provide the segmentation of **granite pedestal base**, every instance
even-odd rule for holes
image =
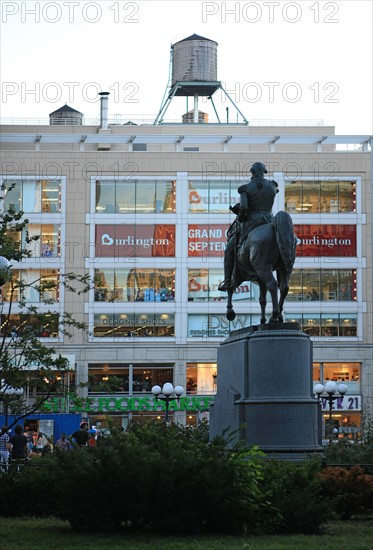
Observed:
[[[312,343],[308,335],[302,332],[297,324],[286,323],[279,325],[263,325],[233,332],[218,348],[217,379],[217,393],[210,411],[210,439],[222,434],[232,444],[242,440],[250,447],[257,445],[270,458],[280,458],[290,460],[303,460],[322,452],[321,431],[321,410],[319,402],[313,397],[312,378]]]

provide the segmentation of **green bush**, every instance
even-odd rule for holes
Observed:
[[[345,438],[334,440],[333,444],[326,446],[324,450],[325,462],[329,465],[359,465],[363,466],[366,473],[373,474],[373,417],[369,410],[364,413],[359,433],[352,439]]]
[[[60,457],[60,476],[58,498],[61,510],[60,517],[68,519],[75,528],[85,529],[113,529],[125,524],[137,529],[147,529],[159,532],[223,532],[242,531],[249,517],[258,516],[262,505],[257,482],[262,464],[256,451],[249,452],[236,448],[233,453],[227,452],[226,445],[222,439],[209,444],[207,436],[199,431],[173,425],[168,427],[155,423],[143,425],[135,425],[124,435],[115,433],[101,445],[89,451],[85,449]]]
[[[0,476],[0,516],[8,517],[23,516],[48,517],[55,514],[55,496],[54,491],[55,485],[53,481],[57,476],[55,457],[50,455],[42,458],[35,459],[35,461],[31,461],[29,465],[22,466],[21,473],[17,472],[16,466],[12,464],[8,473]]]
[[[114,431],[109,438],[103,438],[95,448],[78,448],[72,452],[55,454],[48,458],[48,468],[42,469],[41,465],[45,458],[39,459],[40,469],[26,468],[21,474],[6,476],[8,483],[4,493],[14,492],[14,500],[9,507],[5,499],[0,505],[0,513],[4,515],[51,515],[68,520],[75,529],[88,530],[113,530],[123,527],[144,531],[186,533],[232,532],[254,531],[269,507],[263,499],[259,485],[263,463],[259,451],[245,449],[237,446],[229,451],[224,438],[216,438],[212,443],[208,442],[207,428],[193,429],[173,425],[168,427],[156,423],[141,425],[134,425],[124,434]],[[22,506],[17,508],[16,501],[23,498]],[[45,476],[39,492],[40,475]]]
[[[278,514],[267,525],[267,532],[286,533],[317,533],[325,522],[331,519],[331,512],[330,503],[322,496],[320,480],[316,477],[321,468],[320,460],[311,460],[298,463],[278,460],[268,460],[265,464],[261,486],[272,506],[277,510]]]

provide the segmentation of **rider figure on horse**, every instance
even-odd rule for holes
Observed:
[[[274,218],[272,212],[272,207],[274,203],[275,197],[278,192],[278,185],[275,181],[265,179],[264,174],[268,173],[263,163],[259,162],[255,162],[250,169],[252,176],[250,182],[239,187],[238,191],[240,195],[240,203],[230,209],[238,216],[235,221],[228,230],[228,242],[225,250],[224,263],[224,279],[218,286],[218,291],[228,291],[232,286],[232,278],[237,250],[243,242],[250,231],[261,225],[273,222]]]

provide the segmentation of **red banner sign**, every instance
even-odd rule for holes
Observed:
[[[96,225],[95,231],[96,257],[175,257],[175,225],[168,224],[130,225],[119,224],[121,225]]]
[[[298,257],[311,256],[332,256],[336,257],[347,256],[356,256],[356,225],[351,225],[322,224],[318,225],[294,225],[294,230],[297,237],[297,249],[296,254]]]
[[[199,256],[218,257],[223,257],[227,239],[226,233],[229,226],[226,224],[213,224],[208,225],[198,224],[188,225],[188,256],[191,257]]]

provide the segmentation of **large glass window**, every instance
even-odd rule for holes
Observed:
[[[48,303],[59,301],[59,289],[58,284],[59,278],[59,274],[58,270],[49,269],[47,270],[12,270],[12,281],[7,282],[2,288],[2,297],[5,302],[18,302],[22,293],[22,299],[28,302],[39,302],[48,301]]]
[[[188,301],[193,302],[218,301],[225,301],[226,297],[222,293],[218,291],[218,286],[224,277],[223,269],[188,269]],[[259,301],[259,286],[249,282],[244,282],[236,289],[233,295],[233,301]]]
[[[139,314],[126,313],[120,314],[108,314],[104,313],[94,315],[94,336],[111,338],[122,337],[128,338],[139,337],[170,337],[174,336],[174,314],[149,314],[145,313]]]
[[[90,393],[115,393],[122,392],[130,394],[141,392],[151,393],[151,388],[155,385],[159,385],[162,387],[165,382],[169,382],[173,383],[173,365],[155,365],[151,363],[146,364],[122,365],[107,363],[105,364],[89,364],[89,372],[88,389]]]
[[[51,258],[56,258],[60,256],[61,232],[61,228],[59,224],[36,224],[30,223],[22,232],[21,238],[23,247],[28,250],[32,257]],[[26,242],[27,235],[30,240]],[[19,234],[16,238],[19,239]]]
[[[297,269],[293,271],[290,279],[289,292],[287,297],[287,301],[356,301],[357,297],[356,292],[356,270],[333,270],[329,269],[307,270],[305,269],[301,270]]]
[[[311,336],[342,337],[357,337],[357,314],[351,314],[336,313],[330,314],[310,314],[306,313],[300,314],[294,314],[292,313],[287,316],[287,321],[299,323],[303,331]]]
[[[352,180],[347,181],[331,180],[316,181],[304,180],[291,180],[287,179],[285,183],[285,209],[290,213],[329,213],[356,212],[356,181]]]
[[[226,181],[200,180],[202,181],[189,181],[189,212],[198,213],[229,213],[229,206],[239,202],[239,195],[237,189],[244,182]]]
[[[110,213],[121,213],[125,214],[144,213],[168,213],[175,212],[176,204],[176,184],[175,180],[112,180],[101,179],[96,181],[96,212],[105,214]]]
[[[187,364],[186,377],[186,394],[194,394],[199,393],[204,394],[217,391],[217,368],[216,364],[204,363]]]
[[[340,363],[328,363],[314,364],[313,373],[313,378],[314,384],[320,383],[324,384],[329,381],[334,381],[337,383],[343,383],[347,385],[348,389],[347,394],[354,395],[352,394],[360,393],[361,389],[360,381],[361,377],[361,363],[356,363],[342,362]]]
[[[95,301],[116,302],[132,302],[136,301],[153,302],[175,301],[175,269],[101,269],[95,271]]]
[[[61,208],[61,181],[57,179],[51,179],[33,180],[29,179],[23,180],[6,180],[6,189],[4,193],[4,206],[6,210],[10,204],[14,205],[17,211],[23,210],[25,213],[44,212],[53,213],[60,212]]]
[[[34,332],[36,336],[45,337],[58,337],[58,314],[37,314],[33,315],[23,314],[11,314],[10,316],[6,315],[0,315],[0,334],[6,334],[10,337],[12,337],[30,332]]]

